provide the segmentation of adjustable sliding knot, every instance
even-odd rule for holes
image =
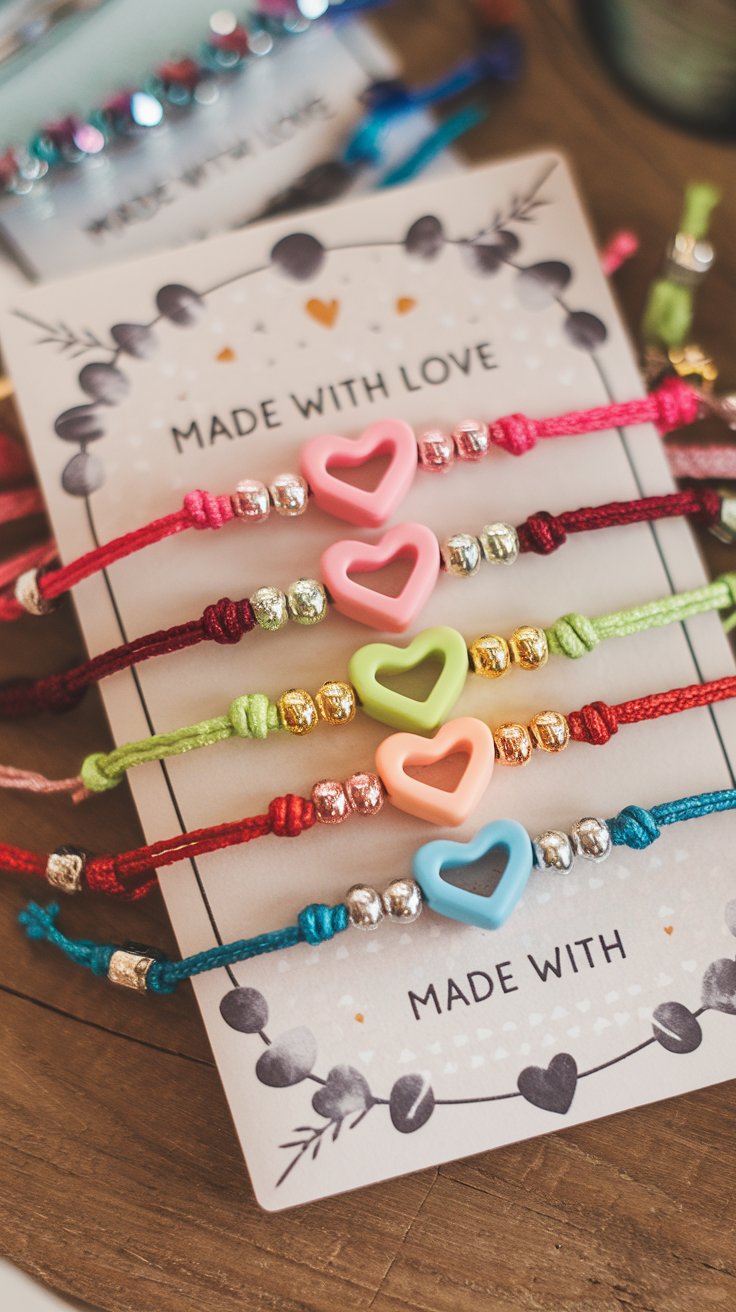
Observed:
[[[233,511],[230,497],[225,495],[215,495],[199,490],[193,490],[184,497],[183,506],[189,517],[193,527],[197,529],[217,529],[233,518]]]
[[[252,693],[243,695],[233,700],[228,711],[228,717],[236,736],[253,739],[263,740],[268,737],[269,733],[279,731],[281,724],[277,706],[264,693]]]
[[[100,793],[116,787],[120,781],[119,773],[109,774],[106,768],[107,756],[104,752],[92,753],[83,760],[80,772],[80,777],[83,787],[92,793]]]
[[[696,390],[680,378],[671,378],[664,381],[652,395],[656,405],[656,425],[662,434],[693,423],[700,415],[701,399]]]
[[[285,836],[292,837],[297,836],[305,830],[314,826],[316,822],[316,812],[313,803],[309,800],[297,795],[289,794],[274,798],[269,805],[268,812],[272,833],[277,836]]]
[[[119,876],[115,857],[96,857],[88,862],[85,872],[85,881],[87,888],[91,891],[114,897],[121,901],[136,901],[147,895],[155,886],[157,882],[155,872],[151,870],[144,872],[133,881],[123,882]]]
[[[714,488],[700,488],[698,492],[701,504],[697,517],[698,521],[707,525],[715,524],[719,521],[721,513],[722,497]]]
[[[618,730],[618,718],[614,708],[602,701],[597,701],[584,707],[579,711],[568,712],[567,719],[571,737],[576,740],[590,743],[594,745],[604,745]]]
[[[489,425],[489,431],[490,441],[513,455],[522,455],[534,447],[538,439],[538,426],[536,422],[523,414],[518,413],[500,418]]]
[[[519,536],[527,550],[543,555],[550,554],[566,542],[567,534],[559,519],[545,510],[529,515],[519,530]]]
[[[298,924],[300,935],[309,945],[316,946],[331,939],[338,933],[348,928],[348,914],[347,907],[342,903],[331,907],[321,903],[314,903],[305,907],[298,915]]]
[[[228,598],[222,598],[215,603],[207,606],[202,614],[202,625],[206,638],[221,644],[236,644],[242,636],[254,628],[256,621],[249,599],[234,601]]]
[[[625,808],[612,820],[607,821],[613,843],[636,849],[644,849],[657,840],[661,832],[651,812],[644,808],[633,805]]]
[[[577,659],[594,650],[600,641],[594,625],[588,617],[577,613],[571,613],[557,620],[546,632],[550,653],[560,654],[572,659]]]
[[[58,904],[53,903],[44,908],[33,902],[29,902],[26,907],[19,915],[19,922],[24,928],[28,938],[34,941],[47,941],[59,948],[70,960],[89,969],[94,975],[107,976],[110,961],[116,950],[114,946],[99,944],[85,940],[70,940],[55,927],[60,908]]]

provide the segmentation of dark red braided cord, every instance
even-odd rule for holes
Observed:
[[[612,706],[598,700],[566,715],[572,739],[597,745],[604,745],[617,732],[620,725],[649,721],[668,715],[714,704],[736,696],[736,676],[726,676],[717,680],[692,685],[635,699]]]
[[[551,553],[564,544],[569,534],[678,517],[692,517],[707,525],[716,522],[720,514],[721,496],[713,489],[689,489],[681,492],[621,502],[613,502],[594,507],[586,507],[556,515],[543,511],[530,515],[517,529],[520,551],[545,555]]]
[[[112,674],[148,659],[188,648],[204,641],[212,641],[222,644],[233,644],[255,627],[255,619],[249,599],[235,601],[225,598],[205,608],[201,618],[164,630],[160,630],[121,645],[66,671],[34,681],[17,681],[0,688],[0,717],[15,718],[44,711],[63,711],[76,704],[88,686]]]
[[[84,873],[84,883],[89,890],[128,901],[140,900],[156,885],[155,870],[232,846],[243,844],[270,834],[279,837],[295,837],[316,824],[316,813],[312,801],[291,793],[272,799],[266,813],[185,833],[120,855],[89,857]],[[0,845],[0,869],[45,877],[47,863],[45,858],[8,845]]]

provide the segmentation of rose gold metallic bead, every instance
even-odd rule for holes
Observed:
[[[491,634],[481,636],[470,644],[469,653],[473,669],[475,673],[487,678],[499,678],[509,669],[510,660],[509,646],[503,637]]]
[[[378,775],[367,772],[358,772],[351,775],[345,782],[344,787],[353,810],[358,814],[366,816],[371,816],[379,813],[384,805],[385,795],[384,787]]]
[[[504,765],[513,766],[523,766],[530,760],[532,753],[532,742],[529,732],[525,726],[517,723],[506,723],[499,726],[493,733],[494,741],[499,762]]]
[[[349,723],[354,719],[357,709],[357,701],[355,691],[350,683],[339,681],[331,681],[323,684],[315,695],[315,701],[318,713],[321,719],[332,725],[340,725]]]
[[[453,440],[449,434],[439,430],[431,430],[421,434],[418,439],[418,459],[422,468],[430,472],[443,472],[450,468],[454,462],[455,456],[455,448]]]
[[[534,715],[529,724],[529,729],[535,746],[544,751],[554,753],[562,751],[568,744],[570,735],[567,719],[563,714],[555,711],[544,711]]]
[[[549,653],[547,639],[543,630],[534,626],[520,626],[514,630],[509,640],[511,659],[523,670],[537,670],[547,663]]]
[[[351,814],[351,806],[344,787],[341,782],[333,780],[320,780],[312,788],[311,799],[316,811],[318,822],[332,825],[340,823]]]
[[[277,703],[280,717],[284,727],[294,734],[300,736],[308,733],[316,726],[318,718],[316,706],[310,694],[305,689],[292,689],[283,693],[279,698]]]
[[[232,510],[235,516],[249,522],[264,522],[270,514],[271,504],[268,489],[263,483],[255,480],[243,480],[236,485],[235,491],[231,497]]]
[[[478,461],[483,459],[488,452],[490,442],[488,426],[475,420],[467,420],[460,423],[453,431],[452,436],[457,450],[458,458],[465,461]]]

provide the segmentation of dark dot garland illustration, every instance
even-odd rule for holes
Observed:
[[[267,1001],[258,989],[239,985],[226,992],[219,1005],[222,1018],[231,1028],[249,1035],[258,1034],[265,1048],[256,1061],[255,1072],[260,1082],[272,1088],[287,1088],[306,1081],[319,1086],[311,1099],[311,1107],[323,1124],[295,1126],[294,1137],[279,1147],[294,1154],[276,1183],[279,1188],[301,1160],[310,1155],[315,1159],[326,1136],[335,1143],[343,1127],[355,1129],[374,1107],[387,1107],[392,1126],[401,1135],[421,1131],[439,1108],[501,1102],[520,1097],[543,1112],[565,1116],[573,1104],[579,1080],[602,1072],[656,1044],[669,1053],[685,1055],[695,1052],[703,1043],[702,1015],[710,1010],[736,1016],[736,958],[724,957],[710,963],[703,974],[700,1007],[694,1011],[680,1001],[668,1001],[658,1005],[652,1015],[650,1035],[628,1050],[582,1072],[573,1054],[564,1051],[554,1055],[546,1067],[531,1065],[521,1069],[513,1091],[462,1098],[438,1098],[428,1078],[420,1072],[405,1073],[394,1081],[388,1098],[374,1095],[363,1073],[347,1063],[332,1067],[324,1079],[315,1073],[319,1048],[313,1031],[305,1026],[293,1027],[271,1041],[265,1031],[269,1015]],[[729,930],[736,937],[736,898],[727,904],[723,915]]]

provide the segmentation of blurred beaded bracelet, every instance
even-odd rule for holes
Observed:
[[[385,917],[402,925],[416,921],[425,905],[443,917],[491,931],[503,925],[520,900],[535,863],[543,870],[567,871],[576,857],[602,861],[616,845],[642,850],[660,837],[660,827],[736,808],[736,788],[697,795],[652,807],[627,806],[609,821],[587,816],[572,825],[569,833],[548,830],[535,839],[515,820],[495,820],[481,829],[468,843],[433,841],[420,848],[413,858],[412,877],[393,879],[381,893],[369,885],[353,885],[337,905],[309,904],[297,915],[296,922],[283,929],[212,948],[175,962],[142,945],[109,945],[68,938],[55,926],[60,907],[53,904],[44,909],[32,901],[18,917],[30,940],[50,942],[75,963],[116,984],[142,992],[169,994],[183,981],[200,974],[303,943],[316,946],[351,927],[373,931]],[[477,862],[496,850],[505,858],[504,870],[490,896],[454,886],[442,873]]]
[[[32,570],[18,579],[14,595],[0,597],[0,620],[14,620],[25,612],[44,615],[64,592],[114,562],[186,529],[217,529],[233,519],[256,524],[267,519],[272,508],[284,518],[296,518],[306,511],[310,495],[321,510],[361,527],[378,527],[387,521],[403,501],[419,466],[432,471],[446,471],[456,459],[478,462],[495,445],[520,456],[532,448],[538,440],[654,422],[662,432],[694,422],[711,402],[679,379],[669,379],[647,397],[538,420],[515,414],[489,424],[466,420],[451,433],[426,432],[417,440],[410,426],[399,419],[373,423],[357,440],[323,435],[309,440],[302,449],[301,473],[279,474],[269,486],[254,480],[241,481],[232,495],[214,495],[196,490],[185,495],[182,508],[96,548],[64,566],[42,572]],[[322,559],[325,581],[341,610],[365,622],[396,631],[408,625],[431,588],[441,563],[436,540],[427,528],[411,524],[393,528],[380,545],[370,548],[361,543],[334,544]],[[408,585],[398,600],[371,618],[367,594],[377,595],[357,585],[359,601],[344,579],[347,568],[377,569],[399,555],[414,556],[413,614],[408,617],[410,596]],[[390,461],[377,486],[371,491],[355,488],[330,471],[356,468],[381,455]],[[68,416],[61,415],[56,427],[64,426]]]
[[[37,680],[15,680],[0,687],[0,717],[14,718],[43,711],[63,711],[74,705],[89,685],[154,657],[189,648],[206,641],[233,645],[252,630],[280,631],[291,619],[300,626],[312,626],[326,618],[330,599],[318,579],[301,578],[290,585],[285,593],[272,586],[261,587],[250,597],[234,601],[226,597],[206,607],[199,618],[127,642],[63,672]],[[568,534],[688,515],[721,534],[727,521],[726,508],[732,503],[711,489],[701,489],[602,505],[553,515],[543,511],[530,516],[516,528],[503,522],[484,526],[479,538],[466,534],[454,534],[439,547],[448,573],[476,573],[483,558],[493,563],[512,563],[521,552],[549,555],[565,543]],[[567,655],[581,655],[583,648],[575,651],[564,648]],[[584,638],[584,643],[595,643],[595,637]],[[487,666],[481,673],[492,673]],[[494,673],[504,672],[497,666]]]
[[[528,763],[535,748],[547,754],[559,754],[571,740],[604,746],[622,725],[645,722],[736,697],[736,675],[638,698],[612,706],[599,701],[567,714],[548,709],[533,715],[528,724],[505,721],[492,730],[478,718],[462,717],[448,721],[431,739],[410,733],[394,733],[380,743],[375,754],[375,775],[360,773],[370,793],[369,814],[382,808],[384,793],[396,808],[431,823],[453,826],[465,823],[490,783],[496,758],[501,765],[522,766]],[[116,786],[130,767],[161,759],[171,749],[164,737],[145,743],[134,757],[128,748],[85,758],[80,776],[57,780],[13,767],[0,767],[0,787],[46,794],[68,792],[76,802]],[[340,823],[356,808],[353,783],[347,788],[336,780],[323,780],[314,786],[311,797],[322,823]],[[440,764],[456,753],[467,757],[462,775],[452,790],[433,786],[409,773],[413,769]],[[218,723],[222,739],[233,735],[232,719],[224,717],[207,723],[208,742],[217,741],[212,732]],[[186,745],[179,738],[175,748],[180,752],[203,745],[193,737]],[[255,710],[252,704],[238,706],[238,714],[245,718]]]

